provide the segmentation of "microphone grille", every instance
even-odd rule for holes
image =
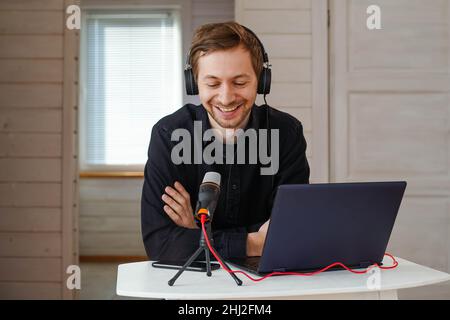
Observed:
[[[210,183],[214,183],[220,186],[221,179],[221,175],[219,173],[210,171],[212,172],[207,172],[204,177],[202,183],[208,182]]]

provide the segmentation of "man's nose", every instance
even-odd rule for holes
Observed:
[[[219,94],[218,99],[221,104],[225,106],[226,106],[234,102],[235,98],[235,93],[233,87],[227,84],[224,84],[221,88]]]

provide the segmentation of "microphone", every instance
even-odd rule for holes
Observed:
[[[201,221],[201,216],[204,215],[206,216],[206,222],[211,222],[212,220],[213,214],[216,208],[220,192],[220,188],[221,176],[219,173],[210,171],[206,173],[200,186],[198,195],[198,199],[194,215],[198,222]]]

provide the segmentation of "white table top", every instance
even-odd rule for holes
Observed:
[[[325,272],[311,277],[297,276],[281,276],[271,277],[260,282],[252,282],[241,274],[237,274],[244,284],[239,287],[231,277],[222,269],[213,271],[211,277],[207,277],[206,273],[185,271],[177,280],[172,288],[166,283],[174,276],[177,270],[153,268],[150,261],[124,264],[118,266],[117,286],[116,291],[118,295],[134,297],[170,299],[219,299],[274,298],[286,298],[305,295],[317,295],[368,292],[376,290],[368,288],[369,277],[373,277],[374,273],[360,275],[351,273],[345,270]],[[399,264],[396,269],[386,270],[380,270],[380,279],[379,286],[376,291],[394,290],[429,285],[450,280],[450,275],[400,258],[396,258]],[[385,258],[384,262],[386,266],[391,265],[391,258]],[[230,266],[233,270],[237,270],[234,266]]]

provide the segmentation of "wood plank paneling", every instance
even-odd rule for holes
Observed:
[[[49,157],[61,157],[61,134],[37,134],[15,133],[0,133],[0,157],[40,157],[44,158]]]
[[[26,84],[8,84],[4,83],[0,85],[0,107],[50,107],[48,108],[62,107],[62,84],[44,84],[40,83]]]
[[[47,299],[53,299],[51,300],[61,299],[62,286],[62,282],[0,282],[0,299]]]
[[[311,34],[311,11],[307,10],[298,11],[296,10],[289,10],[279,11],[275,14],[271,11],[262,10],[244,11],[243,18],[247,27],[253,30],[257,30],[258,33],[271,34]],[[270,23],[266,22],[270,21]]]
[[[267,10],[267,9],[271,10],[284,9],[311,9],[311,0],[279,0],[275,1],[271,0],[244,0],[244,9]]]
[[[62,128],[62,111],[53,109],[8,109],[0,109],[0,132],[32,132],[55,133],[60,133]]]
[[[61,159],[49,159],[31,158],[27,159],[19,158],[0,158],[0,181],[28,182],[61,182]]]
[[[312,103],[312,88],[311,83],[273,83],[271,86],[271,93],[267,98],[268,104],[276,108],[293,107],[311,107]],[[258,96],[257,100],[257,104],[262,104],[263,100],[261,96]]]
[[[61,183],[6,183],[0,182],[0,206],[11,207],[11,206],[16,207],[61,207]]]
[[[58,281],[62,281],[62,275],[61,258],[0,258],[0,281]]]
[[[100,233],[84,232],[80,234],[80,255],[121,255],[125,254],[130,255],[145,256],[145,252],[142,239],[140,232],[124,233],[113,232],[109,233]]]
[[[78,264],[78,204],[79,200],[78,193],[78,160],[76,151],[78,147],[78,128],[77,124],[78,114],[78,109],[74,108],[79,105],[77,98],[79,93],[77,84],[79,80],[78,75],[78,61],[77,59],[79,51],[79,32],[64,28],[64,42],[63,77],[64,85],[62,124],[63,128],[62,133],[62,173],[61,196],[62,215],[61,219],[62,231],[61,248],[62,246],[62,258],[61,267],[64,273],[69,265]],[[63,299],[74,299],[76,292],[63,285]],[[80,0],[65,0],[65,5],[80,5]]]
[[[141,238],[140,221],[140,200],[142,189],[143,179],[110,179],[106,180],[98,179],[82,179],[80,182],[80,255],[145,255]]]
[[[444,197],[429,196],[425,197],[415,197],[405,196],[401,205],[388,248],[389,252],[401,253],[403,258],[446,272],[449,270],[448,260],[449,254],[448,237],[450,216],[449,203],[448,198]]]
[[[61,257],[61,233],[12,233],[10,232],[6,233],[0,232],[0,257]]]
[[[80,230],[83,230],[83,232],[91,232],[95,233],[104,232],[140,232],[141,225],[140,218],[140,212],[136,212],[133,217],[111,217],[107,216],[101,217],[80,217]]]
[[[7,232],[61,232],[61,208],[22,208],[2,207],[0,210],[0,231]]]
[[[232,17],[234,16],[234,11],[233,0],[213,0],[215,1],[207,0],[192,0],[192,8],[193,16],[207,16],[220,14],[225,16]]]
[[[258,36],[263,43],[269,55],[269,58],[311,58],[311,35],[296,34],[294,35],[278,35],[262,34]]]
[[[43,60],[25,59],[16,60],[14,59],[4,59],[0,61],[0,70],[3,70],[0,74],[0,82],[16,83],[19,82],[62,82],[63,66],[63,61],[60,59]]]
[[[0,35],[0,58],[63,58],[63,39],[62,35]]]
[[[75,229],[72,224],[64,223],[63,217],[67,217],[67,222],[72,220],[73,203],[62,212],[62,194],[63,184],[73,184],[75,171],[65,175],[63,182],[62,147],[69,145],[61,140],[64,135],[72,138],[75,130],[66,126],[63,132],[62,114],[63,92],[69,108],[73,109],[76,103],[68,89],[74,87],[77,79],[76,66],[77,62],[74,58],[78,53],[77,48],[66,45],[68,37],[64,35],[66,6],[77,1],[49,0],[1,0],[0,6],[0,196],[0,298],[34,298],[56,299],[72,297],[73,292],[64,295],[63,276],[65,265],[75,263],[74,252],[64,241],[70,239]],[[63,91],[63,74],[74,76],[64,78],[66,85]],[[71,31],[71,40],[76,40],[76,31]],[[71,63],[64,65],[64,58]],[[73,155],[65,154],[73,159]]]
[[[230,21],[229,16],[225,15],[217,15],[215,16],[199,16],[193,17],[192,22],[192,26],[193,30],[197,29],[200,26],[204,24],[214,23]]]
[[[192,23],[191,21],[192,28],[192,33],[200,26],[204,24],[221,22],[230,21],[234,20],[234,1],[226,0],[211,1],[199,0],[192,0]]]
[[[418,72],[425,71],[429,72],[446,73],[449,67],[449,60],[450,48],[448,44],[449,31],[448,0],[420,1],[396,0],[397,1],[383,0],[377,2],[382,9],[382,30],[375,32],[365,27],[367,17],[366,13],[367,7],[373,3],[369,0],[352,1],[348,8],[348,24],[347,29],[351,31],[348,46],[348,67],[350,71],[405,72],[403,71]]]
[[[139,204],[141,196],[143,181],[142,179],[84,179],[80,181],[80,198],[83,202],[92,200],[109,201],[135,201]]]
[[[375,91],[392,91],[392,87],[396,87],[396,91],[401,92],[415,91],[424,92],[438,92],[447,91],[450,86],[450,74],[444,74],[420,72],[400,72],[393,72],[388,75],[372,71],[370,77],[360,72],[349,73],[347,77],[349,85],[357,92],[360,91],[366,92]]]
[[[140,201],[132,200],[127,201],[123,200],[111,200],[105,201],[101,200],[97,201],[91,201],[83,199],[80,203],[80,215],[86,217],[99,217],[103,216],[112,217],[138,217],[140,213],[141,208]]]
[[[287,82],[291,83],[298,82],[311,82],[312,76],[312,60],[308,58],[309,59],[270,59],[270,63],[272,64],[272,79],[273,83]]]
[[[0,10],[63,10],[64,1],[60,0],[2,0],[0,3]]]
[[[136,8],[148,7],[149,3],[149,0],[127,0],[127,3],[123,0],[82,0],[81,3],[82,8],[91,9],[96,9],[101,8],[106,6],[110,6],[116,8],[124,9],[129,9],[130,5]],[[185,2],[184,0],[165,0],[155,1],[151,0],[150,4],[154,4],[175,5]],[[64,0],[67,1],[76,1],[81,2],[78,0]],[[211,1],[217,1],[213,0]]]
[[[349,121],[348,125],[349,141],[348,175],[352,177],[383,177],[402,179],[422,177],[426,179],[440,179],[448,172],[448,123],[449,97],[444,93],[378,93],[348,93],[348,115]],[[386,139],[380,139],[383,135]]]
[[[63,22],[64,12],[62,11],[39,11],[38,13],[33,11],[0,11],[0,34],[62,34],[64,26]]]

